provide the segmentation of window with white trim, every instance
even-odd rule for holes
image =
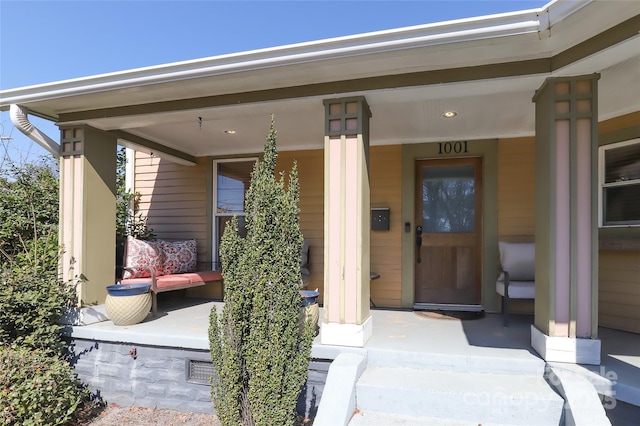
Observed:
[[[250,185],[251,173],[257,158],[243,158],[243,159],[223,160],[218,160],[214,161],[214,180],[213,185],[214,189],[213,238],[213,250],[216,269],[220,269],[219,249],[221,238],[227,223],[234,215],[237,215],[238,221],[239,232],[242,236],[246,235],[245,224],[245,213],[244,209],[245,197]]]
[[[625,226],[640,226],[640,138],[599,147],[599,203],[600,223],[601,227]]]

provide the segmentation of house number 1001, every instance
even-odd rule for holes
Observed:
[[[467,145],[467,141],[461,141],[463,142],[458,141],[458,142],[451,143],[453,142],[438,143],[438,154],[447,154],[456,153],[454,154],[466,153],[468,152]]]

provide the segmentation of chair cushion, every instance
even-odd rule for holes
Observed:
[[[155,241],[143,241],[128,235],[126,244],[127,244],[125,264],[126,269],[122,277],[126,279],[133,278],[140,278],[151,277],[151,273],[150,268],[154,268],[156,276],[163,275],[163,257],[159,242]]]
[[[196,271],[197,261],[197,256],[196,239],[191,240],[170,242],[168,241],[159,241],[161,250],[162,250],[164,256],[163,261],[163,275],[192,272]]]
[[[513,281],[509,280],[509,293],[508,297],[511,299],[535,299],[535,281]],[[496,290],[499,295],[505,296],[505,287],[504,283],[503,279],[496,282]]]
[[[500,261],[502,269],[508,272],[510,282],[517,281],[535,281],[535,243],[511,243],[499,241]]]

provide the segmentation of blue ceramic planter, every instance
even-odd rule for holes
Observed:
[[[302,299],[301,302],[301,307],[303,307],[311,305],[317,303],[317,297],[319,296],[319,292],[318,291],[308,290],[300,290],[300,294]]]
[[[114,296],[130,296],[143,294],[148,293],[151,286],[151,284],[145,284],[119,284],[108,286],[106,287],[109,295]]]

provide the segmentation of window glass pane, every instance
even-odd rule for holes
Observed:
[[[605,183],[621,182],[640,179],[640,143],[637,143],[629,145],[605,150]]]
[[[640,184],[617,186],[605,188],[603,193],[605,214],[604,221],[605,225],[640,223]]]
[[[249,187],[250,181],[250,175],[253,167],[254,161],[236,161],[232,162],[226,162],[218,163],[217,177],[216,214],[240,213],[244,211],[245,194]]]
[[[462,166],[438,167],[428,167],[423,169],[423,226],[425,232],[474,232],[475,204],[474,181],[474,166],[470,165]]]

